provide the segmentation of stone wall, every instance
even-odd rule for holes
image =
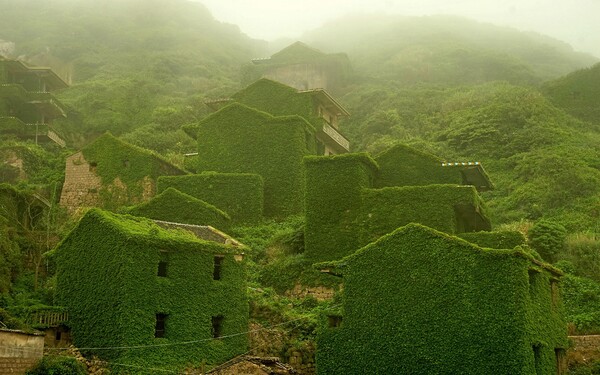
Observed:
[[[94,172],[94,168],[86,161],[81,152],[77,153],[68,157],[66,161],[65,174],[65,180],[62,191],[60,201],[61,206],[66,207],[71,213],[81,207],[89,207],[98,205],[99,201],[99,192],[102,185],[100,177]]]
[[[586,336],[569,336],[569,340],[572,344],[567,353],[567,360],[569,367],[580,365],[588,365],[595,361],[600,361],[600,335],[590,335]]]
[[[44,334],[31,334],[20,331],[0,329],[0,375],[9,374],[23,374],[37,363],[43,357],[44,339]]]
[[[296,284],[294,288],[285,292],[286,295],[290,297],[297,298],[305,298],[310,296],[313,297],[319,301],[332,300],[335,293],[335,289],[322,286],[310,287]]]
[[[330,90],[327,71],[317,64],[309,64],[297,64],[274,67],[263,75],[263,77],[273,80],[275,80],[300,90],[305,90],[321,88]]]

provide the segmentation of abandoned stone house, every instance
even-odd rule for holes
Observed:
[[[539,261],[520,248],[502,250],[483,248],[452,236],[417,224],[410,224],[384,236],[342,259],[317,265],[322,271],[342,277],[344,289],[340,311],[323,318],[323,328],[318,332],[316,361],[318,374],[350,374],[367,373],[390,374],[562,374],[565,370],[566,329],[557,287],[561,272]]]
[[[151,151],[129,144],[107,133],[96,139],[81,150],[66,159],[65,178],[60,199],[60,204],[71,212],[83,207],[95,207],[114,208],[147,200],[156,193],[156,179],[162,175],[182,175],[186,172],[168,162]]]
[[[306,187],[305,212],[306,216],[305,247],[307,255],[314,261],[334,260],[350,254],[359,248],[403,225],[416,222],[450,234],[491,230],[491,224],[485,213],[485,207],[478,193],[493,187],[480,163],[475,162],[447,163],[435,157],[406,146],[398,145],[372,158],[366,154],[348,154],[329,157],[305,157],[305,181]]]
[[[251,63],[242,67],[242,84],[248,84],[260,78],[266,78],[280,82],[299,90],[324,89],[331,92],[335,92],[345,85],[351,70],[349,59],[345,53],[327,54],[298,41],[269,57],[253,59]]]
[[[256,81],[234,94],[230,98],[214,100],[205,103],[215,111],[233,103],[239,103],[274,116],[289,116],[296,115],[302,117],[314,127],[317,147],[316,154],[321,155],[331,155],[349,152],[350,148],[349,142],[340,132],[340,121],[345,117],[349,116],[349,112],[325,90],[320,88],[300,90],[269,79],[263,78]],[[240,127],[245,123],[240,122],[236,125]],[[196,136],[195,129],[191,136]]]
[[[207,228],[197,228],[194,234],[173,228],[181,225],[170,223],[157,224],[147,219],[115,214],[91,208],[52,253],[57,265],[57,302],[69,311],[69,324],[74,345],[83,348],[115,348],[90,351],[104,359],[132,365],[141,364],[145,367],[179,369],[203,364],[221,363],[245,351],[248,337],[237,333],[246,331],[248,326],[248,304],[246,294],[243,248],[221,235],[208,240],[198,239]]]
[[[67,83],[58,76],[49,68],[31,67],[20,61],[7,59],[0,57],[0,134],[4,137],[11,137],[17,139],[31,139],[38,143],[53,142],[61,147],[65,147],[66,143],[51,126],[53,120],[62,117],[66,117],[66,110],[63,104],[50,92],[68,87]]]

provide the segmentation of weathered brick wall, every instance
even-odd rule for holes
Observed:
[[[83,156],[81,151],[68,157],[66,161],[65,174],[65,180],[62,191],[60,200],[60,204],[65,207],[70,211],[74,211],[80,207],[89,207],[98,205],[99,201],[99,191],[102,185],[100,178],[93,170]]]
[[[569,339],[572,345],[567,352],[567,361],[569,366],[581,364],[588,364],[594,361],[600,361],[600,335],[589,335],[585,336],[569,336]]]
[[[323,68],[316,64],[295,64],[277,67],[276,67],[265,73],[263,77],[278,81],[295,88],[299,90],[304,90],[320,88],[330,89],[328,79],[327,72],[322,69]]]
[[[37,363],[39,359],[15,358],[0,358],[0,375],[18,375],[25,374],[25,372],[33,367]]]
[[[43,356],[44,338],[44,334],[30,334],[19,331],[7,330],[0,330],[0,375],[9,374],[24,374],[26,370],[34,366]]]
[[[297,298],[305,298],[309,296],[313,297],[319,301],[332,300],[335,293],[334,289],[322,286],[310,287],[296,284],[294,288],[285,292],[286,295],[290,297]]]

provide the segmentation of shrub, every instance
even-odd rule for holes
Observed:
[[[557,222],[542,219],[534,224],[528,234],[529,243],[542,257],[546,262],[555,262],[559,254],[563,252],[564,249],[567,232],[564,226]]]
[[[42,358],[38,364],[32,369],[27,371],[25,375],[84,375],[88,373],[83,364],[82,364],[72,357],[58,356],[47,356]]]

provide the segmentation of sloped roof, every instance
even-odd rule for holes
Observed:
[[[182,174],[187,174],[187,172],[171,163],[159,155],[152,151],[126,142],[114,136],[109,132],[107,132],[95,139],[90,143],[83,147],[81,151],[86,155],[88,153],[92,153],[97,154],[101,152],[106,151],[104,146],[107,144],[112,144],[116,147],[127,150],[129,152],[137,154],[148,158],[151,160],[169,167]],[[109,158],[113,155],[103,155],[107,158]],[[102,149],[97,150],[98,146]],[[96,160],[87,160],[91,162]]]
[[[200,239],[188,231],[173,229],[166,229],[158,225],[150,219],[128,215],[122,215],[113,213],[96,208],[93,208],[86,212],[79,222],[63,240],[57,247],[57,249],[72,236],[76,235],[82,225],[92,223],[96,227],[100,226],[106,229],[108,236],[110,232],[123,235],[129,241],[145,241],[149,243],[160,244],[167,244],[170,246],[181,247],[196,246],[208,242],[214,242]],[[218,249],[209,248],[211,252],[215,252],[239,253],[239,249],[221,244]]]
[[[315,48],[311,47],[304,43],[300,41],[295,42],[276,53],[271,56],[272,60],[292,59],[305,58],[317,58],[325,56],[326,54],[319,50]]]
[[[166,190],[146,201],[130,208],[129,213],[153,219],[172,221],[175,216],[181,219],[181,224],[212,225],[218,225],[218,223],[231,221],[229,215],[218,208],[206,202],[172,188],[167,188]]]
[[[444,233],[423,225],[414,223],[401,227],[354,252],[354,253],[336,261],[323,262],[314,264],[314,267],[325,273],[329,273],[336,276],[343,276],[345,270],[354,258],[360,257],[371,251],[376,250],[379,244],[386,241],[395,240],[401,241],[404,236],[420,237],[426,240],[431,238],[435,238],[453,242],[458,242],[462,244],[464,248],[470,251],[482,253],[491,253],[502,256],[511,256],[523,258],[536,265],[556,275],[562,275],[562,272],[549,264],[539,261],[519,247],[512,249],[485,249],[457,237]]]

